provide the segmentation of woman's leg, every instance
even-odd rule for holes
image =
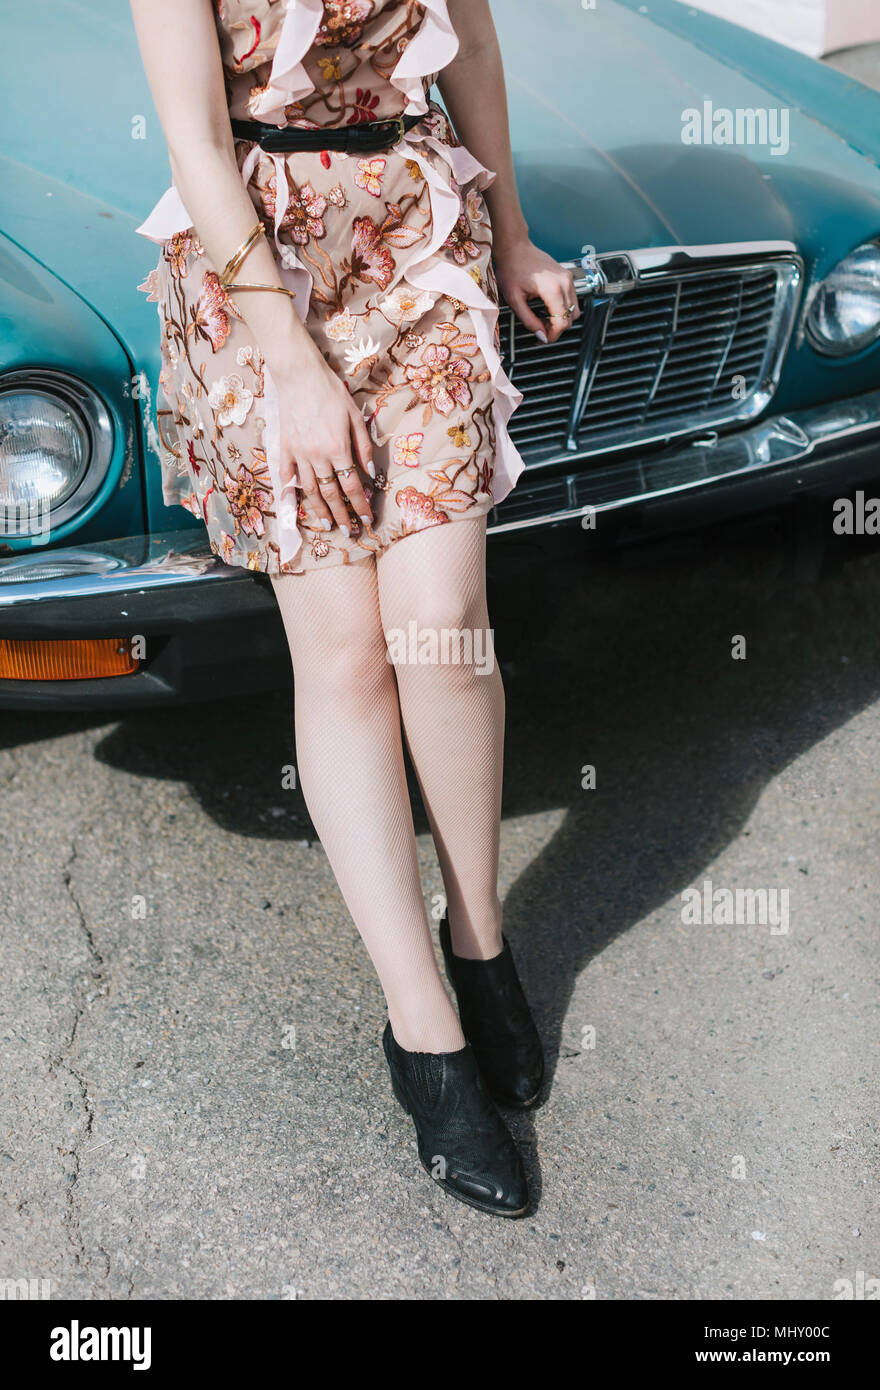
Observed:
[[[436,965],[420,879],[402,749],[398,696],[381,626],[375,561],[371,558],[349,565],[272,579],[291,651],[294,670],[297,768],[308,809],[348,907],[375,966],[385,995],[395,1039],[407,1051],[450,1052],[464,1047],[463,1035]]]
[[[422,645],[395,665],[404,729],[432,829],[446,890],[454,954],[472,959],[490,959],[502,951],[501,907],[497,891],[505,705],[502,679],[492,652],[485,589],[485,518],[475,518],[436,526],[395,543],[377,559],[380,610],[385,635],[394,656],[396,632],[408,635],[413,619]],[[439,661],[419,662],[419,650],[430,654],[430,643],[436,640]],[[453,633],[464,633],[463,641],[472,643],[470,661]],[[444,632],[453,634],[444,650]]]

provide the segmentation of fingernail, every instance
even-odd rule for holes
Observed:
[[[349,527],[340,523],[340,528],[339,528],[346,538],[347,540],[350,535]]]
[[[375,466],[372,459],[368,459],[366,464],[366,468],[371,477],[375,479],[376,473]]]
[[[361,514],[360,517],[361,522],[363,522],[365,526],[371,525],[371,520],[372,520],[370,516]]]
[[[322,530],[329,531],[332,529],[332,523],[329,519],[325,518],[319,518],[319,523]]]
[[[546,333],[541,330],[537,330],[535,335],[538,339],[538,340],[544,344],[548,344],[548,339]]]

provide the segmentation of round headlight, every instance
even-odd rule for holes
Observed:
[[[64,373],[33,368],[0,375],[0,534],[31,535],[61,523],[84,508],[103,483],[112,455],[113,432],[111,420],[103,402],[88,385]]]
[[[83,421],[63,402],[43,391],[25,390],[3,397],[0,430],[0,507],[12,507],[45,503],[52,507],[68,496],[81,480],[88,463],[89,441]]]
[[[880,243],[870,242],[859,247],[837,264],[821,284],[813,299],[807,319],[807,331],[810,342],[819,351],[827,355],[840,356],[853,353],[868,346],[880,337]]]

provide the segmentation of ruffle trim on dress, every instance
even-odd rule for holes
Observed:
[[[322,0],[289,0],[266,86],[250,98],[248,107],[253,119],[282,126],[286,124],[285,107],[314,91],[314,86],[302,61],[315,42],[324,11]],[[441,71],[457,54],[459,42],[449,17],[446,0],[421,0],[425,15],[417,33],[404,48],[389,80],[408,99],[404,114],[426,114],[428,109],[421,78]]]
[[[451,146],[433,136],[419,133],[418,126],[404,136],[404,143],[410,146],[406,154],[417,163],[428,185],[432,212],[432,234],[428,245],[407,264],[401,278],[417,289],[451,296],[467,306],[470,312],[477,341],[491,376],[494,402],[493,414],[496,436],[495,471],[492,484],[493,501],[498,504],[511,492],[525,465],[508,432],[508,420],[524,397],[506,375],[495,341],[499,307],[476,282],[467,270],[439,254],[462,212],[462,201],[458,192],[443,179],[429,160],[415,146],[423,142],[435,150],[449,164],[457,186],[474,183],[482,192],[494,179],[496,174],[486,169],[464,146]]]
[[[247,102],[253,119],[282,126],[286,124],[285,107],[314,91],[314,86],[302,61],[314,43],[324,12],[323,0],[288,0],[288,7],[284,17],[267,85]]]
[[[391,84],[406,96],[407,104],[404,114],[427,114],[428,107],[422,78],[441,72],[456,56],[459,46],[459,41],[449,18],[446,0],[421,0],[425,15],[417,33],[405,47],[389,79]]]

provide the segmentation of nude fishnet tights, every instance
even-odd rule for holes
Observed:
[[[501,950],[501,913],[497,885],[504,700],[500,672],[480,676],[473,665],[388,663],[385,632],[416,622],[418,630],[488,626],[485,599],[485,521],[481,518],[440,525],[396,543],[379,558],[272,579],[294,665],[297,769],[308,809],[347,905],[375,967],[386,998],[394,1037],[407,1051],[454,1051],[465,1041],[436,965],[420,879],[403,756],[400,715],[437,848],[449,906],[455,954],[492,957]]]
[[[502,951],[502,910],[497,890],[498,880],[505,704],[502,678],[492,651],[485,583],[485,519],[459,520],[394,544],[378,561],[379,602],[386,636],[394,629],[405,631],[413,618],[419,631],[453,634],[461,630],[472,642],[472,651],[453,639],[446,654],[454,658],[437,664],[407,661],[395,666],[404,730],[438,855],[447,899],[453,950],[458,957],[489,958]]]

